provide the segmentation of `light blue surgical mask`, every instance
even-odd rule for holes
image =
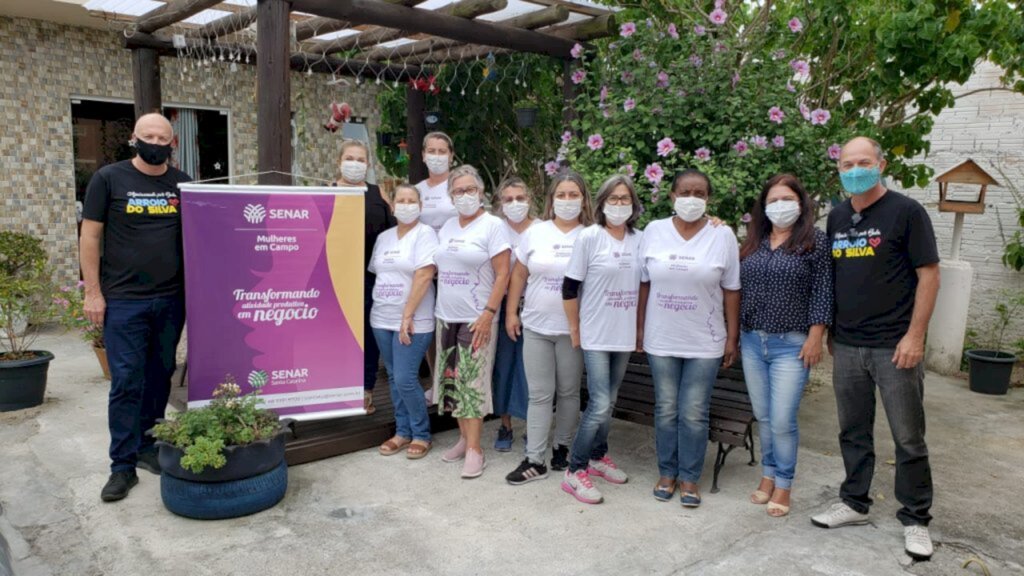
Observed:
[[[862,194],[873,188],[880,181],[881,173],[880,167],[876,166],[868,168],[857,166],[839,174],[842,186],[846,191],[852,195],[857,195]]]

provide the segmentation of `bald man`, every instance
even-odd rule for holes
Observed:
[[[164,413],[170,390],[170,380],[175,367],[175,352],[185,320],[179,184],[192,178],[167,164],[172,152],[173,130],[166,117],[153,113],[138,118],[130,143],[135,152],[134,158],[102,167],[93,175],[86,192],[80,243],[80,261],[85,283],[84,311],[89,320],[102,326],[112,381],[108,402],[108,424],[110,432],[111,477],[101,491],[101,500],[111,502],[123,499],[138,481],[136,466],[159,475],[160,469],[152,439],[144,435]]]
[[[815,525],[826,528],[867,523],[875,460],[873,432],[876,409],[876,388],[882,401],[895,445],[895,495],[902,506],[896,517],[904,525],[905,549],[909,556],[921,560],[931,558],[933,548],[928,529],[933,492],[925,430],[923,395],[924,368],[922,363],[925,336],[939,287],[939,256],[932,224],[926,211],[917,201],[886,187],[882,179],[886,164],[881,145],[866,137],[853,138],[842,149],[838,164],[840,182],[851,196],[828,214],[827,228],[834,264],[834,322],[828,346],[834,357],[833,379],[840,427],[839,441],[847,476],[839,489],[841,501],[811,519]]]

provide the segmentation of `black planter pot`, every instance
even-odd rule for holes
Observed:
[[[181,467],[180,460],[184,451],[177,447],[161,441],[157,442],[159,462],[164,474],[186,481],[204,483],[214,483],[234,481],[265,474],[279,466],[284,459],[286,437],[290,432],[291,419],[281,420],[281,429],[273,438],[242,446],[228,446],[223,450],[227,463],[219,469],[207,468],[197,475]]]
[[[519,127],[528,128],[534,126],[538,113],[538,109],[533,107],[528,107],[526,108],[516,108],[515,111],[517,120],[517,124]]]
[[[1017,359],[1015,355],[1009,353],[991,350],[969,350],[965,352],[969,360],[969,387],[972,391],[984,394],[1003,395],[1007,394],[1013,368]]]
[[[37,406],[43,403],[47,381],[47,376],[49,364],[54,358],[52,353],[45,351],[29,351],[36,354],[35,358],[13,361],[0,361],[0,412],[12,411]]]

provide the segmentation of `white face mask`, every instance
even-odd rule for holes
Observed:
[[[416,221],[420,215],[421,209],[419,204],[395,204],[394,211],[395,218],[402,224],[409,224]]]
[[[792,226],[797,220],[801,213],[800,202],[791,200],[780,200],[767,205],[765,209],[766,216],[776,228],[786,229]]]
[[[340,168],[342,176],[347,182],[360,183],[364,181],[367,173],[367,164],[359,161],[347,161],[342,161]]]
[[[448,155],[429,155],[429,154],[425,156],[425,163],[430,173],[434,175],[440,175],[448,172],[450,163]]]
[[[582,199],[554,199],[553,205],[553,209],[556,216],[564,220],[571,221],[578,218],[582,210]]]
[[[465,194],[455,198],[453,203],[457,211],[464,216],[471,216],[477,213],[481,206],[479,196],[476,194]]]
[[[674,202],[674,211],[680,218],[686,222],[694,222],[700,219],[704,215],[706,208],[706,200],[696,197],[691,196],[689,197],[677,197]]]
[[[616,226],[624,224],[633,214],[633,209],[632,205],[612,205],[606,203],[603,208],[603,212],[609,224]]]
[[[502,205],[502,211],[509,221],[515,223],[520,223],[526,218],[529,212],[529,204],[525,202],[514,201]]]

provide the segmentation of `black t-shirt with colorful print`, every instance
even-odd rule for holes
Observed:
[[[849,199],[834,208],[828,215],[827,233],[831,246],[835,278],[835,299],[834,338],[836,342],[852,346],[880,348],[895,347],[909,329],[918,281],[916,268],[940,262],[931,220],[923,207],[917,201],[889,189],[879,200],[859,213],[855,212]]]
[[[187,174],[170,166],[162,176],[149,176],[136,169],[129,159],[103,167],[94,174],[87,188],[82,218],[103,223],[103,252],[100,265],[101,290],[106,299],[138,299],[173,295],[183,291],[184,282],[180,195],[177,184],[192,180]]]

